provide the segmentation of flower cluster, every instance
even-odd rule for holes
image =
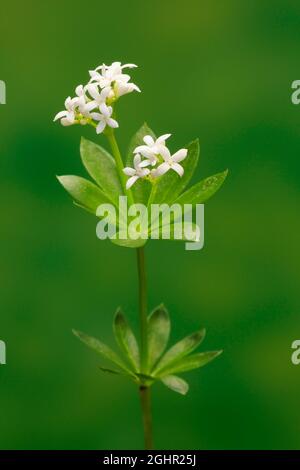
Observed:
[[[123,65],[119,62],[115,62],[108,66],[104,64],[89,72],[90,76],[90,80],[85,86],[81,85],[77,86],[75,92],[76,96],[74,98],[68,97],[65,102],[65,110],[60,112],[55,116],[54,121],[59,120],[63,126],[69,126],[75,124],[79,124],[84,125],[89,124],[95,127],[98,134],[103,132],[106,126],[113,128],[118,127],[118,123],[113,116],[113,104],[121,96],[129,93],[133,91],[141,91],[135,84],[130,82],[131,77],[127,74],[123,73],[123,68],[133,68],[137,66],[133,64],[127,64]]]
[[[133,164],[134,168],[128,167],[123,169],[124,173],[129,177],[127,181],[126,188],[128,189],[140,178],[146,178],[152,181],[156,178],[163,175],[171,169],[175,171],[181,178],[184,173],[184,168],[178,163],[185,159],[187,155],[187,149],[180,149],[175,154],[171,155],[170,151],[167,147],[165,142],[172,134],[164,134],[155,140],[149,135],[144,136],[143,140],[145,145],[141,145],[135,148],[133,152],[134,154]]]

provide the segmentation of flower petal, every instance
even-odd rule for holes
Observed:
[[[156,141],[157,144],[164,144],[167,139],[172,135],[170,134],[165,134],[159,137],[158,138]]]
[[[144,136],[143,140],[146,144],[146,145],[150,147],[154,145],[155,142],[154,141],[153,137],[149,135],[145,135],[147,136]]]
[[[171,165],[171,169],[172,169],[181,177],[182,177],[184,173],[184,169],[183,168],[180,164],[176,163],[172,163]]]
[[[158,167],[154,172],[155,177],[161,176],[166,173],[170,169],[170,165],[167,163],[165,162],[158,166]]]
[[[106,122],[103,120],[99,121],[99,124],[97,125],[96,132],[98,134],[102,133],[106,126]]]
[[[172,156],[172,160],[175,162],[179,162],[185,159],[187,155],[187,149],[180,149]]]
[[[130,189],[133,184],[139,179],[139,176],[135,175],[136,176],[131,176],[133,177],[129,178],[126,184],[126,189]]]
[[[114,119],[111,118],[107,119],[107,124],[112,128],[118,128],[119,126],[118,122]]]
[[[53,120],[53,121],[57,121],[57,120],[67,116],[68,112],[69,111],[62,111],[58,113],[57,113]]]
[[[124,174],[126,174],[128,176],[134,176],[136,174],[136,170],[133,168],[129,167],[125,167],[123,170]]]

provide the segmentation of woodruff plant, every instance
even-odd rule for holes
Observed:
[[[76,96],[65,100],[65,110],[58,113],[53,120],[59,120],[64,127],[77,124],[94,126],[97,134],[104,134],[108,140],[112,155],[95,143],[82,138],[80,149],[83,164],[94,182],[72,175],[57,177],[61,184],[72,197],[76,205],[96,215],[98,206],[109,203],[113,204],[118,212],[119,196],[127,196],[129,206],[143,204],[150,208],[154,204],[176,204],[183,207],[187,203],[193,207],[206,201],[221,187],[227,175],[227,171],[214,175],[199,182],[185,190],[197,166],[199,155],[199,141],[195,140],[185,147],[172,154],[166,144],[171,134],[165,134],[157,138],[149,127],[145,124],[139,129],[130,142],[125,167],[115,136],[115,129],[119,127],[116,117],[116,103],[122,95],[141,90],[130,81],[130,76],[124,72],[124,68],[135,68],[134,64],[122,65],[118,61],[109,66],[104,64],[89,72],[91,80],[84,86],[80,85],[75,89]],[[142,411],[146,449],[153,449],[150,389],[155,382],[160,381],[170,389],[183,395],[188,392],[188,383],[177,375],[203,366],[218,356],[222,351],[194,352],[204,339],[205,330],[201,329],[179,341],[166,351],[171,329],[169,314],[164,305],[160,305],[148,315],[144,246],[148,240],[143,238],[131,239],[120,239],[116,237],[111,241],[122,246],[136,249],[139,284],[139,304],[140,338],[137,340],[120,307],[116,312],[113,323],[114,336],[121,352],[117,353],[100,340],[74,329],[74,334],[83,342],[113,364],[113,368],[100,367],[101,371],[124,375],[138,385]],[[122,225],[119,220],[117,229]]]

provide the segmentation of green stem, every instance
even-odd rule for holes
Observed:
[[[121,155],[115,136],[113,129],[110,128],[106,133],[116,164],[116,165],[121,183],[124,194],[127,195],[129,205],[133,204],[134,202],[131,190],[127,190],[126,187],[127,178],[123,171],[124,167],[123,162]]]
[[[140,394],[140,398],[143,416],[144,435],[145,447],[146,450],[153,450],[152,427],[151,404],[151,396],[150,387],[140,386],[139,390]]]
[[[139,304],[140,326],[141,350],[141,373],[147,374],[147,317],[147,293],[146,280],[145,259],[144,248],[137,248],[137,263],[139,283]]]
[[[147,289],[146,280],[145,257],[144,248],[137,248],[137,261],[139,284],[139,303],[140,325],[141,349],[141,373],[147,375],[148,371],[148,366],[147,359],[148,355],[147,334]],[[151,404],[150,387],[144,384],[139,387],[144,430],[145,449],[150,451],[153,447],[152,436],[152,427]]]

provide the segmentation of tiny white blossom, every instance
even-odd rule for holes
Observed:
[[[119,62],[115,62],[108,66],[104,64],[89,72],[91,78],[89,83],[96,83],[103,89],[108,88],[110,91],[110,97],[118,98],[123,95],[129,93],[133,91],[141,91],[134,83],[129,83],[130,75],[122,73],[124,68],[132,68],[137,66],[134,64],[127,64],[123,65]]]
[[[97,105],[98,104],[93,101],[89,100],[86,94],[85,87],[84,89],[83,85],[80,85],[76,87],[75,92],[77,96],[77,105],[78,109],[77,110],[80,115],[79,117],[78,115],[78,121],[83,125],[87,124],[89,118],[90,120],[91,118],[91,112]]]
[[[164,162],[159,165],[157,169],[153,170],[152,175],[155,177],[161,176],[171,169],[175,171],[178,175],[182,177],[184,173],[184,168],[178,163],[185,159],[187,155],[187,149],[181,149],[177,151],[173,156],[166,146],[161,152]]]
[[[76,109],[78,105],[78,97],[74,98],[68,97],[65,101],[65,110],[58,113],[56,115],[54,118],[54,122],[60,119],[61,124],[64,126],[68,126],[72,125],[76,123]]]
[[[111,118],[113,110],[111,106],[108,106],[104,103],[103,103],[99,105],[100,113],[92,112],[91,115],[92,119],[99,122],[96,128],[96,130],[97,134],[98,134],[102,133],[106,126],[108,126],[112,128],[116,128],[119,127],[118,123],[115,119]]]
[[[134,149],[133,153],[140,153],[145,157],[150,160],[151,165],[154,166],[157,162],[157,156],[163,152],[166,147],[165,142],[172,134],[165,134],[154,140],[152,136],[148,135],[144,136],[143,140],[146,145],[140,145]]]
[[[93,103],[94,107],[100,107],[101,103],[106,103],[106,100],[109,95],[111,91],[109,88],[105,88],[100,91],[99,92],[99,87],[98,85],[94,83],[90,83],[85,87],[92,99],[91,103]]]
[[[141,155],[139,154],[135,154],[133,162],[134,168],[128,167],[124,167],[123,171],[126,175],[130,177],[127,181],[126,185],[126,189],[129,189],[139,178],[143,178],[148,175],[150,174],[150,170],[148,168],[144,168],[150,164],[147,160],[142,161],[141,159]]]

